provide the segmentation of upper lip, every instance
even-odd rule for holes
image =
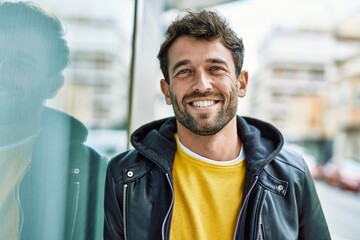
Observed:
[[[207,93],[203,93],[203,94],[195,92],[195,93],[190,94],[186,96],[185,97],[186,102],[189,103],[196,101],[219,101],[221,100],[221,96],[218,94],[212,93],[214,94]]]
[[[196,101],[213,101],[216,103],[223,100],[222,95],[214,93],[207,92],[205,93],[194,92],[184,97],[184,99],[183,99],[186,104],[191,104]]]
[[[216,105],[216,101],[212,100],[208,100],[206,101],[195,101],[191,103],[192,106],[197,107],[209,107],[214,105],[215,103]]]
[[[211,101],[217,102],[220,100],[212,99],[194,99],[186,102],[190,104],[194,102]]]

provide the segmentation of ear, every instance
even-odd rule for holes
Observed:
[[[239,84],[238,95],[240,97],[244,97],[246,96],[246,92],[248,83],[248,72],[245,70],[241,71],[241,72],[238,77]]]
[[[165,98],[167,104],[170,105],[171,105],[170,88],[169,84],[164,80],[166,79],[161,79],[160,82],[160,87],[163,94]]]
[[[49,99],[55,97],[60,88],[62,87],[64,82],[64,78],[63,74],[57,74],[48,79],[48,81],[46,94],[46,98]]]

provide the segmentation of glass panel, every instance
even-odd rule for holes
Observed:
[[[126,135],[129,76],[133,22],[134,0],[112,1],[53,1],[49,0],[32,3],[0,2],[0,190],[0,239],[102,239],[103,223],[103,194],[106,166],[109,158],[126,148]],[[103,144],[104,137],[114,145]]]

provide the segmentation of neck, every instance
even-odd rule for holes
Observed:
[[[202,156],[207,158],[212,159],[219,161],[228,161],[234,159],[239,155],[242,143],[240,139],[237,134],[236,116],[223,128],[223,129],[214,135],[206,136],[199,135],[192,132],[178,122],[177,121],[178,135],[180,141],[185,147],[194,152]]]
[[[0,146],[5,146],[13,144],[25,139],[35,134],[40,130],[42,114],[41,110],[35,113],[27,118],[11,123],[4,124],[0,124]]]

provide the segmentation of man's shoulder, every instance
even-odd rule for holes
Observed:
[[[309,171],[306,163],[304,160],[302,155],[296,151],[290,148],[284,146],[274,159],[265,167],[265,171],[269,173],[274,176],[285,179],[302,179],[308,175],[309,175]]]
[[[285,145],[284,145],[280,152],[279,153],[275,158],[275,160],[280,162],[290,167],[291,168],[293,168],[305,173],[306,171],[307,173],[307,165],[302,155],[297,151]]]
[[[133,149],[129,149],[129,150],[123,152],[117,155],[110,160],[108,165],[113,168],[124,167],[126,166],[131,165],[132,162],[135,163],[135,160],[138,153],[137,150]]]

